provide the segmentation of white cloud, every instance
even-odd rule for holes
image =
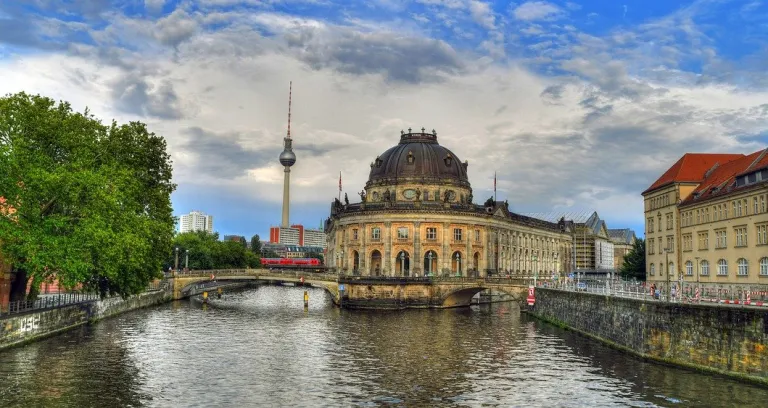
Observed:
[[[536,54],[530,60],[500,59],[504,21],[483,2],[443,2],[437,21],[448,22],[465,40],[478,33],[460,22],[472,17],[487,30],[478,49],[461,49],[402,23],[347,19],[344,26],[325,21],[275,13],[236,11],[201,15],[179,9],[156,22],[115,15],[107,29],[92,32],[100,48],[75,43],[67,51],[14,55],[0,61],[0,94],[24,90],[70,101],[78,111],[88,106],[102,120],[144,120],[153,131],[166,137],[174,163],[174,180],[186,188],[203,191],[213,186],[227,191],[221,200],[253,202],[260,209],[280,202],[282,175],[277,159],[285,132],[288,82],[293,81],[293,137],[298,160],[292,171],[294,202],[323,209],[337,192],[338,172],[343,171],[345,191],[359,191],[367,179],[371,160],[398,141],[401,128],[436,128],[440,142],[469,163],[469,176],[479,202],[491,193],[493,171],[498,171],[500,198],[508,199],[517,212],[544,212],[562,204],[598,210],[613,228],[629,222],[642,223],[641,192],[686,150],[746,152],[765,147],[741,135],[753,135],[768,128],[768,91],[725,80],[709,81],[673,63],[693,52],[678,44],[659,42],[686,17],[651,22],[640,28],[615,31],[603,37],[587,35],[570,26],[553,33],[546,24],[522,23],[521,34],[537,37],[537,44],[522,43]],[[519,20],[546,20],[562,15],[559,8],[543,1],[523,4],[514,11]],[[533,71],[526,64],[534,60],[554,65],[561,77]],[[691,41],[707,42],[694,24],[683,28]],[[214,22],[225,27],[215,31],[204,28]],[[422,1],[436,8],[438,1]]]
[[[544,1],[531,1],[522,4],[513,10],[513,15],[516,19],[525,21],[544,20],[549,20],[558,18],[564,14],[563,10],[551,3]]]
[[[495,29],[495,18],[489,4],[484,2],[475,0],[471,0],[469,4],[470,13],[474,21],[478,24],[488,29]]]

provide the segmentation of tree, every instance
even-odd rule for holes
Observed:
[[[279,258],[279,256],[274,250],[268,249],[264,249],[262,252],[262,258]]]
[[[245,238],[246,237],[240,236],[238,240],[238,241],[242,246],[245,249],[247,249],[247,242]]]
[[[635,239],[635,241],[631,250],[625,257],[620,272],[622,277],[630,279],[645,280],[646,276],[645,249],[645,240],[641,238]]]
[[[256,234],[252,236],[251,241],[251,251],[256,254],[260,254],[261,252],[261,245],[260,238],[258,234]]]
[[[141,292],[149,281],[157,277],[171,245],[174,227],[170,197],[176,186],[171,182],[172,168],[164,139],[148,131],[142,122],[105,126],[88,112],[74,113],[67,102],[57,102],[49,98],[20,93],[0,98],[0,179],[0,191],[17,213],[0,217],[0,251],[13,266],[19,284],[12,288],[12,299],[23,299],[26,282],[31,278],[33,288],[37,288],[44,280],[56,278],[65,287],[72,288],[81,283],[86,289],[98,289],[102,295],[117,294],[124,296]]]
[[[321,263],[324,263],[324,259],[323,254],[316,252],[310,252],[305,255],[309,258],[312,258],[319,259]]]

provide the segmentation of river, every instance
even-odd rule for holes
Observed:
[[[396,312],[338,310],[321,289],[309,289],[310,308],[303,309],[303,288],[266,286],[227,294],[205,306],[196,301],[181,301],[133,312],[25,346],[0,352],[0,400],[2,407],[208,407],[295,406],[299,407],[458,406],[548,407],[610,407],[619,406],[730,407],[761,406],[768,398],[768,389],[725,378],[645,362],[609,348],[597,342],[522,315],[516,305],[506,303],[445,310],[412,310]]]

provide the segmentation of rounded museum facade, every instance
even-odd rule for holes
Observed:
[[[475,204],[467,173],[469,163],[438,143],[436,132],[414,132],[410,129],[401,133],[399,143],[376,157],[371,163],[369,177],[358,203],[334,201],[331,206],[331,213],[325,224],[328,242],[326,264],[345,274],[369,276],[484,276],[496,274],[537,274],[544,276],[562,273],[570,258],[572,239],[566,222],[552,223],[509,212],[508,203],[487,199],[483,205]]]

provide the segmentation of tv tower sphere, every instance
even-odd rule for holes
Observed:
[[[284,166],[289,167],[295,164],[296,160],[296,156],[292,149],[292,140],[289,138],[284,138],[284,151],[280,154],[279,159],[280,163]]]

